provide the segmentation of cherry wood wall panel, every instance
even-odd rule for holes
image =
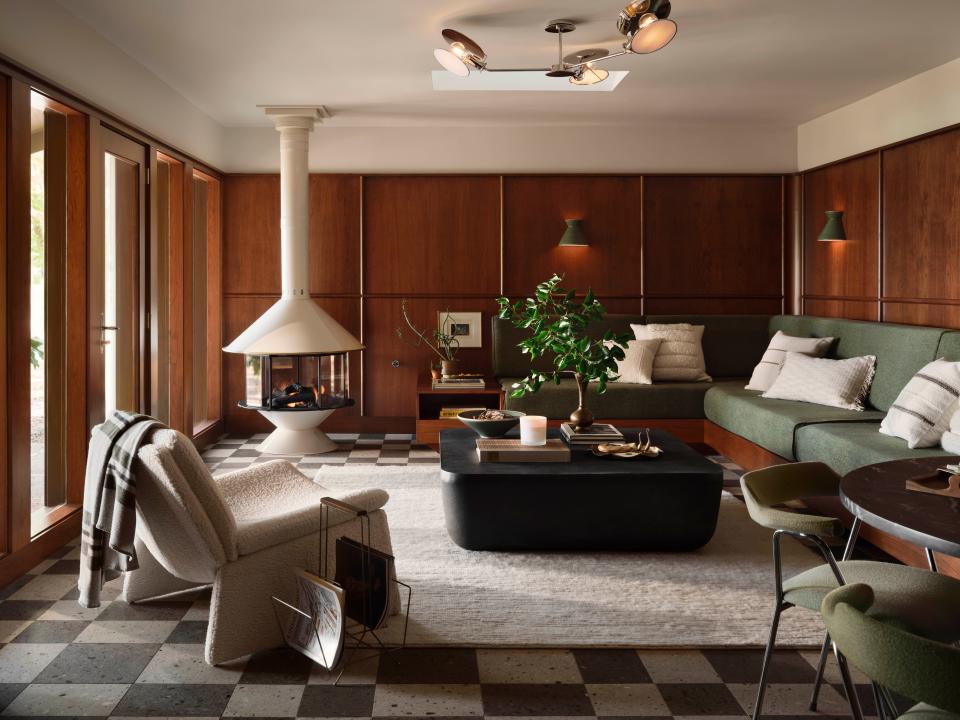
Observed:
[[[412,348],[396,336],[402,299],[407,298],[413,319],[426,331],[436,327],[438,310],[483,312],[483,347],[460,351],[465,367],[487,373],[491,368],[489,325],[501,289],[513,299],[529,296],[536,284],[555,272],[566,275],[565,285],[584,291],[591,286],[611,313],[778,313],[783,305],[783,184],[780,176],[418,176],[371,176],[315,175],[311,177],[311,294],[366,343],[366,351],[352,356],[351,393],[364,407],[333,415],[326,424],[347,429],[383,428],[375,423],[414,415],[416,377],[426,373],[434,357],[427,348]],[[279,287],[279,181],[276,175],[226,177],[224,184],[224,343],[229,342],[273,302]],[[242,358],[224,358],[224,411],[230,431],[270,428],[265,422],[235,406],[244,391]],[[558,248],[567,219],[582,218],[590,246],[582,248]],[[647,277],[657,292],[645,297],[642,284],[646,259]],[[645,220],[653,225],[655,245],[645,242]],[[646,186],[653,183],[653,203],[644,211]]]
[[[878,152],[856,158],[807,173],[803,177],[803,311],[807,314],[821,314],[867,320],[879,320],[879,206],[880,160]],[[839,242],[820,242],[817,238],[825,223],[827,210],[843,210],[847,240]]]
[[[960,129],[923,138],[883,151],[883,285],[884,319],[891,320],[895,317],[918,324],[933,324],[960,327],[960,247]],[[896,301],[924,301],[910,305]]]
[[[371,297],[364,300],[364,335],[367,348],[364,352],[364,411],[367,416],[413,416],[415,412],[415,393],[417,377],[428,372],[431,364],[440,358],[425,347],[415,347],[409,344],[409,333],[405,341],[398,337],[395,330],[401,323],[401,298]],[[412,320],[421,328],[437,328],[438,319],[437,312],[446,310],[482,312],[482,348],[462,348],[458,354],[465,369],[490,374],[492,366],[489,333],[490,319],[497,309],[494,299],[442,297],[408,299],[408,310]],[[393,361],[398,361],[398,367],[393,367]]]
[[[503,179],[504,222],[503,229],[504,290],[511,295],[531,293],[537,284],[555,272],[565,277],[565,286],[584,291],[590,286],[600,296],[642,297],[642,245],[639,212],[643,182],[639,176],[619,177],[597,176],[509,176]],[[580,219],[589,247],[558,247],[568,219]]]
[[[779,313],[783,295],[783,189],[781,176],[652,176],[644,178],[643,223],[644,247],[644,291],[648,312],[673,312],[672,303],[654,303],[653,298],[702,298],[701,302],[683,302],[677,313],[700,307],[699,313],[710,311],[711,298],[739,298],[733,305],[762,312],[771,308]],[[716,312],[730,312],[719,303]],[[743,298],[761,301],[743,303]]]
[[[229,175],[224,182],[224,232],[231,249],[224,257],[223,285],[225,294],[275,294],[280,287],[280,190],[279,175]],[[310,293],[323,295],[360,294],[360,209],[361,177],[346,175],[311,175],[309,190],[310,224]]]
[[[364,294],[453,295],[492,295],[499,292],[500,258],[500,181],[498,176],[378,176],[364,178],[363,201]]]

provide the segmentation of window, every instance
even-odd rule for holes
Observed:
[[[84,119],[76,113],[36,92],[30,92],[30,173],[29,182],[30,228],[29,267],[24,269],[29,279],[29,343],[27,349],[29,366],[30,534],[35,536],[58,517],[56,510],[67,501],[67,409],[69,392],[67,369],[68,284],[67,269],[68,245],[78,241],[75,232],[75,201],[80,199],[80,190],[68,176],[68,164],[82,152],[74,127]]]

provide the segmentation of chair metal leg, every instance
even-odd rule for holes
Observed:
[[[933,552],[930,548],[924,548],[926,557],[928,564],[929,568],[932,572],[937,573],[938,569],[937,562]]]
[[[822,685],[827,659],[830,652],[831,642],[829,633],[826,633],[818,662],[814,685],[809,705],[810,711],[816,711],[817,707],[819,693]]]
[[[885,704],[888,716],[892,720],[894,720],[899,717],[900,713],[898,709],[891,693],[887,688],[878,685],[878,688],[881,699]]]
[[[846,660],[834,644],[833,648],[838,664],[845,692],[850,706],[852,720],[863,720],[863,716],[859,701],[850,673]]]
[[[761,714],[767,682],[768,673],[776,640],[781,613],[790,605],[778,601],[771,624],[769,637],[765,652],[759,682],[755,707],[752,716],[752,720],[759,720]]]
[[[881,694],[879,686],[875,683],[871,683],[871,689],[876,710],[877,716],[880,720],[895,720],[888,715],[888,714],[885,702]]]

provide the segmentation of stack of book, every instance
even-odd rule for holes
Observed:
[[[468,411],[481,411],[487,409],[483,407],[442,407],[439,412],[439,419],[455,419],[462,413]]]
[[[522,445],[520,440],[503,438],[477,438],[476,443],[479,462],[499,462],[512,463],[535,462],[570,462],[570,449],[559,439],[548,439],[545,445],[537,446],[528,446]]]
[[[568,422],[561,425],[561,434],[564,440],[572,447],[588,447],[599,443],[622,442],[625,438],[620,431],[612,425],[608,424],[597,423],[579,430],[575,428]]]
[[[486,386],[485,381],[483,376],[479,374],[462,374],[453,376],[444,376],[438,380],[432,380],[432,389],[484,389]]]

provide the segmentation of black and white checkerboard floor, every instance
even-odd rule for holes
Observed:
[[[0,708],[6,717],[236,717],[371,718],[408,716],[437,718],[494,717],[558,717],[743,718],[751,713],[761,657],[760,650],[502,649],[443,648],[409,649],[351,666],[341,683],[292,650],[269,651],[222,667],[209,667],[202,660],[210,596],[132,606],[117,600],[118,582],[108,583],[101,608],[85,609],[76,604],[79,549],[76,543],[66,546],[0,592]],[[775,718],[843,717],[847,711],[837,675],[831,667],[818,714],[807,711],[816,653],[785,651],[777,655],[764,713]],[[405,464],[439,462],[435,451],[414,445],[408,435],[335,436],[344,450],[329,455],[289,459],[310,476],[326,463]],[[260,438],[226,438],[205,452],[205,461],[219,473],[264,460],[255,449]],[[729,486],[735,484],[740,469],[723,458],[713,458],[724,465]],[[865,708],[872,710],[869,689],[863,677],[857,678]]]
[[[248,437],[224,437],[204,451],[203,458],[210,470],[220,473],[245,468],[255,463],[278,459],[286,459],[293,463],[305,474],[312,476],[316,470],[325,465],[364,464],[388,465],[427,464],[439,464],[439,454],[428,446],[416,445],[411,434],[346,434],[330,433],[329,437],[339,446],[340,450],[320,455],[294,456],[262,455],[257,449],[267,434],[259,434]]]

